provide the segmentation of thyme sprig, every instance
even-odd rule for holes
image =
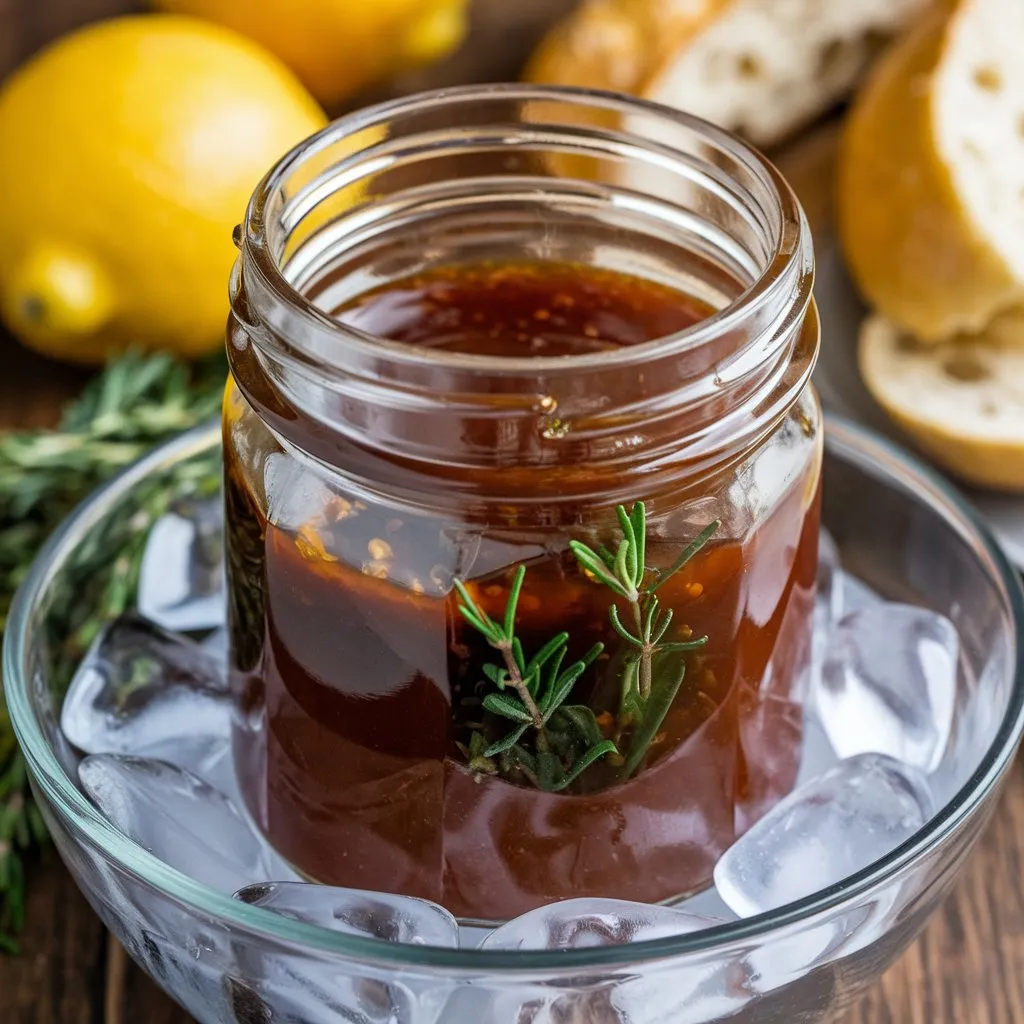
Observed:
[[[516,615],[526,573],[524,564],[517,567],[501,621],[495,621],[481,608],[463,581],[455,580],[461,616],[502,656],[501,664],[487,663],[482,668],[483,676],[498,689],[482,698],[483,709],[516,724],[512,731],[489,745],[480,731],[473,732],[468,750],[470,768],[492,774],[504,767],[507,772],[518,772],[544,790],[562,790],[607,753],[616,756],[624,778],[638,768],[678,693],[685,675],[686,659],[664,657],[695,651],[707,645],[707,636],[692,638],[687,626],[678,632],[682,639],[668,639],[675,611],[663,608],[656,592],[706,545],[721,525],[717,520],[706,526],[665,571],[647,567],[647,518],[645,504],[637,502],[629,512],[621,505],[615,509],[622,535],[614,551],[602,546],[597,552],[580,541],[570,541],[569,548],[582,568],[626,603],[633,623],[627,627],[616,603],[609,605],[610,625],[628,646],[622,675],[618,722],[614,740],[603,736],[591,707],[564,704],[577,682],[603,651],[603,644],[596,644],[584,657],[562,669],[569,643],[568,632],[557,633],[528,661],[516,631]],[[618,744],[626,729],[632,729],[628,756],[621,756]],[[532,751],[525,741],[532,728]],[[504,760],[497,766],[492,759],[499,756]]]

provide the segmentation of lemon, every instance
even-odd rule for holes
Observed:
[[[1019,47],[1024,36],[1024,7],[1019,0],[961,0],[935,6],[906,37],[885,54],[850,112],[839,155],[837,219],[844,250],[857,285],[881,314],[923,342],[938,343],[961,332],[981,332],[997,314],[1024,301],[1024,162],[1020,158],[1024,126],[1024,68]]]
[[[249,36],[280,56],[323,104],[333,105],[386,76],[440,59],[458,47],[466,34],[468,0],[153,0],[163,10],[206,18]]]
[[[94,362],[127,345],[166,348],[191,357],[222,344],[227,307],[227,283],[235,252],[230,236],[260,178],[284,152],[326,123],[322,109],[285,67],[251,41],[207,22],[170,15],[125,17],[90,26],[58,41],[10,77],[0,94],[0,313],[13,333],[42,352],[79,362]]]

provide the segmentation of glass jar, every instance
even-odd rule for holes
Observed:
[[[591,895],[660,902],[707,886],[717,856],[792,786],[798,765],[817,551],[821,438],[818,403],[808,383],[818,344],[809,230],[795,197],[774,168],[736,139],[686,115],[609,94],[491,85],[406,98],[343,118],[286,156],[257,189],[239,239],[228,344],[232,373],[224,414],[230,649],[238,700],[235,758],[250,811],[278,851],[306,876],[325,883],[429,897],[466,919],[502,920],[554,899]],[[522,351],[437,341],[430,331],[368,333],[404,303],[442,297],[467,313],[477,292],[510,277],[522,310],[543,292],[535,322],[515,324]],[[588,322],[560,349],[546,319],[583,301]],[[624,336],[604,343],[613,320]]]

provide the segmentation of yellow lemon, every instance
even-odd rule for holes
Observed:
[[[440,59],[458,47],[466,34],[468,0],[153,0],[163,10],[204,17],[242,33],[263,44],[287,63],[320,101],[331,106],[386,76]]]
[[[170,15],[125,17],[90,26],[58,41],[11,77],[0,92],[0,312],[11,331],[38,350],[77,362],[94,362],[127,345],[167,348],[188,356],[206,352],[223,343],[228,278],[235,254],[230,235],[259,179],[285,151],[323,126],[326,118],[316,102],[278,60],[245,38],[202,21]]]

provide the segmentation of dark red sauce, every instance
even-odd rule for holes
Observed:
[[[610,590],[585,575],[567,547],[593,513],[580,509],[578,530],[564,502],[546,531],[524,475],[523,529],[516,530],[516,509],[502,509],[500,530],[481,528],[478,508],[461,524],[338,496],[298,529],[272,526],[236,464],[229,432],[226,446],[232,645],[246,723],[236,737],[237,758],[250,807],[276,848],[302,872],[324,883],[405,893],[438,901],[465,918],[504,919],[553,899],[590,895],[657,901],[704,887],[719,853],[793,784],[800,740],[799,680],[807,665],[817,539],[816,467],[794,483],[766,519],[740,539],[716,539],[659,590],[663,606],[674,610],[673,637],[708,635],[707,647],[687,654],[684,681],[639,766],[626,778],[620,757],[602,757],[562,792],[543,792],[516,771],[492,775],[467,767],[473,731],[499,737],[508,724],[481,712],[482,666],[495,654],[458,613],[451,578],[461,575],[481,607],[500,619],[517,564],[528,566],[517,616],[517,633],[529,652],[560,630],[568,631],[570,661],[599,640],[606,650],[574,686],[571,703],[589,706],[603,733],[628,752],[632,728],[619,719],[622,642],[609,623]],[[429,348],[500,357],[576,355],[642,343],[684,329],[711,312],[697,300],[668,287],[614,272],[569,265],[535,263],[444,268],[370,292],[335,314],[339,320],[381,337]],[[652,511],[647,565],[667,567],[704,524],[675,512],[664,495]],[[675,507],[699,497],[681,480]],[[473,523],[472,558],[457,529]]]

